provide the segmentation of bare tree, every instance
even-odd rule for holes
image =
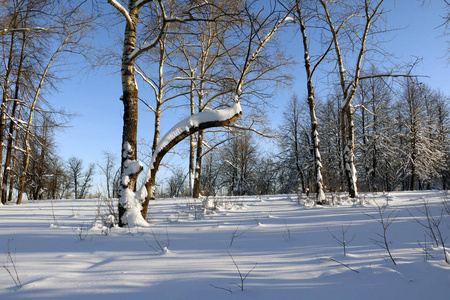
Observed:
[[[95,172],[95,164],[91,163],[88,167],[88,169],[84,172],[83,177],[83,179],[80,186],[80,190],[79,197],[82,199],[86,198],[88,192],[92,185],[93,176]]]
[[[255,175],[257,163],[257,148],[250,132],[235,132],[232,139],[221,147],[221,185],[227,189],[229,195],[238,195],[253,194],[255,187],[254,175]]]
[[[95,164],[90,164],[87,170],[84,170],[83,162],[81,158],[74,157],[69,158],[67,163],[68,165],[68,170],[72,187],[74,194],[75,199],[82,199],[86,197],[87,192],[91,186],[91,184],[93,177],[95,168]]]
[[[298,0],[296,2],[296,18],[300,25],[300,31],[302,36],[302,40],[304,55],[304,63],[307,79],[308,102],[311,128],[311,140],[315,182],[314,187],[314,192],[316,192],[316,202],[322,204],[325,200],[324,186],[322,176],[322,160],[320,152],[318,122],[316,114],[315,97],[313,78],[314,72],[319,64],[321,63],[331,48],[331,44],[318,59],[313,66],[311,61],[310,50],[306,29],[307,29],[302,6]]]
[[[115,158],[114,154],[108,151],[103,151],[103,155],[104,159],[103,164],[97,164],[101,171],[105,177],[105,178],[107,197],[110,198],[112,197],[112,190],[115,168]]]
[[[80,186],[82,179],[83,166],[83,162],[80,158],[72,157],[67,160],[68,166],[70,179],[71,181],[75,199],[79,199],[80,197],[80,191],[79,193]]]
[[[319,0],[324,12],[324,20],[328,28],[332,38],[337,66],[337,71],[340,83],[342,103],[340,109],[340,126],[342,145],[343,165],[350,197],[354,198],[357,194],[357,180],[354,159],[355,140],[354,133],[353,110],[352,102],[356,94],[361,77],[361,71],[363,59],[366,52],[366,48],[367,40],[371,32],[371,27],[379,18],[382,11],[381,6],[384,0],[365,0],[364,4],[360,5],[351,1],[339,3],[332,1]],[[356,57],[352,72],[346,66],[345,53],[341,46],[341,35],[357,39],[352,44]],[[340,5],[351,5],[353,8],[349,13],[342,15],[342,10],[345,14],[345,9]],[[361,23],[350,23],[350,20],[354,20],[361,17]],[[336,7],[337,14],[333,19],[332,7]]]
[[[355,122],[357,141],[356,150],[361,160],[360,164],[361,169],[357,171],[361,174],[361,187],[367,191],[378,191],[382,190],[389,191],[394,187],[398,181],[395,170],[398,166],[399,157],[397,139],[397,134],[394,129],[395,127],[395,119],[392,112],[394,108],[392,91],[393,87],[385,78],[376,77],[361,81],[355,100]],[[375,67],[363,73],[375,74],[379,73]]]
[[[172,197],[177,197],[182,196],[185,192],[186,172],[181,168],[176,168],[172,170],[173,175],[168,178],[168,188],[169,196]]]
[[[444,169],[445,163],[445,148],[440,142],[445,136],[439,138],[439,123],[436,119],[437,115],[435,109],[436,99],[429,87],[408,77],[405,81],[403,94],[400,100],[401,106],[401,118],[398,122],[403,122],[403,130],[399,133],[403,139],[402,150],[405,160],[405,178],[409,179],[408,189],[414,190],[418,184],[420,189],[424,189],[426,181],[429,187],[431,178],[438,178],[441,169]]]
[[[168,24],[203,20],[202,9],[213,9],[214,5],[205,2],[195,5],[188,5],[174,15],[169,15],[164,2],[129,0],[127,9],[115,0],[107,0],[122,15],[126,22],[122,60],[122,82],[123,94],[121,98],[124,105],[124,122],[122,142],[121,187],[119,206],[119,226],[130,224],[144,224],[149,202],[154,196],[155,177],[163,156],[178,143],[194,133],[208,128],[228,125],[237,119],[243,113],[239,102],[246,76],[264,45],[268,42],[275,32],[289,17],[282,16],[264,38],[260,39],[260,32],[253,27],[247,54],[243,65],[239,67],[240,71],[233,89],[232,104],[229,108],[215,111],[204,111],[183,120],[172,128],[160,141],[153,154],[143,188],[136,193],[136,180],[143,167],[136,157],[137,151],[136,145],[138,114],[138,93],[135,75],[135,61],[143,53],[155,47],[167,29]],[[138,31],[139,13],[144,7],[153,10],[159,10],[159,16],[152,40],[143,41],[140,45],[136,40]],[[219,10],[216,15],[220,16],[224,13]],[[215,17],[207,21],[214,21]]]
[[[289,100],[283,113],[283,122],[280,131],[280,147],[282,151],[281,159],[283,160],[283,165],[288,169],[295,169],[297,181],[295,185],[301,187],[301,192],[306,193],[307,189],[309,190],[307,179],[309,162],[308,158],[310,153],[310,144],[308,143],[309,137],[302,115],[303,109],[298,97],[295,93]]]

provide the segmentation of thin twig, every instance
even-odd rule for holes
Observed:
[[[241,291],[244,291],[244,282],[245,280],[248,276],[256,267],[257,263],[256,262],[252,269],[249,270],[245,276],[242,276],[242,274],[239,267],[233,258],[231,254],[227,251],[227,252],[234,264],[237,270],[240,277],[241,283],[240,285],[236,283],[233,284],[236,284],[239,288],[240,286]]]

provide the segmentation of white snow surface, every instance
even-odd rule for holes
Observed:
[[[427,251],[434,256],[426,261],[417,240],[424,242],[425,229],[417,223],[409,213],[420,217],[418,210],[424,199],[428,201],[430,210],[434,216],[439,216],[442,208],[443,193],[438,191],[400,192],[362,196],[363,205],[355,205],[344,196],[338,196],[341,206],[300,206],[295,195],[209,198],[216,202],[217,211],[202,211],[202,199],[161,199],[151,202],[149,228],[105,228],[97,214],[99,200],[26,201],[20,206],[11,204],[0,207],[0,263],[16,275],[6,254],[8,243],[22,287],[17,287],[4,267],[0,272],[0,299],[193,299],[198,300],[209,299],[313,299],[317,300],[382,299],[447,299],[450,294],[450,265],[444,262],[444,253],[442,247],[432,247],[427,237]],[[394,265],[386,256],[386,251],[373,244],[370,239],[377,239],[382,229],[379,223],[365,214],[377,216],[371,199],[382,205],[389,201],[386,213],[395,208],[397,217],[387,231],[393,256],[399,265]],[[340,235],[340,230],[350,224],[346,239],[356,236],[347,247],[347,256],[343,256],[343,250],[330,234]],[[228,253],[230,253],[244,276],[255,266],[244,282],[244,292],[233,283],[241,284],[237,270]],[[449,236],[450,216],[445,212],[441,224],[441,230],[445,236]],[[158,250],[156,238],[161,245],[160,251],[154,251],[149,245]],[[230,246],[233,231],[236,236]]]
[[[161,150],[165,147],[173,140],[182,133],[187,131],[191,128],[197,127],[201,124],[205,123],[218,121],[227,120],[238,114],[242,112],[242,109],[239,102],[233,102],[232,106],[226,109],[210,110],[201,112],[185,118],[172,127],[163,137],[159,142],[157,147],[154,153],[148,169],[146,175],[146,182],[150,181],[151,172],[154,166],[155,159]]]

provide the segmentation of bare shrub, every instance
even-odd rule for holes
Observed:
[[[251,272],[256,268],[257,264],[257,263],[249,270],[245,276],[243,276],[239,267],[230,253],[227,250],[227,252],[236,268],[240,278],[240,284],[238,283],[233,283],[236,285],[242,290],[240,291],[244,291],[244,282]]]
[[[334,234],[327,228],[327,229],[330,234],[335,240],[337,243],[343,247],[343,251],[345,257],[346,255],[346,249],[347,245],[351,243],[355,237],[357,235],[352,235],[354,236],[350,239],[346,239],[346,234],[351,224],[351,222],[350,222],[347,227],[341,226],[341,230],[339,232],[339,236],[338,236]]]
[[[396,265],[397,264],[393,257],[391,253],[390,246],[393,243],[388,239],[387,234],[388,229],[395,220],[398,215],[395,215],[397,211],[394,209],[387,211],[388,205],[381,206],[374,200],[376,215],[372,215],[366,214],[368,216],[379,223],[382,227],[382,234],[376,233],[379,239],[370,239],[374,244],[386,250],[392,262]]]
[[[155,244],[154,245],[149,242],[144,238],[144,240],[149,247],[153,249],[156,253],[164,253],[168,251],[170,244],[170,240],[167,228],[167,226],[165,230],[166,236],[166,240],[165,242],[161,240],[159,234],[157,236],[152,229],[151,231]]]
[[[11,254],[10,244],[12,241],[12,239],[8,239],[6,257],[7,255],[7,263],[2,265],[4,266],[3,267],[7,272],[13,281],[17,288],[21,288],[22,286],[18,273],[18,271],[16,265],[16,259],[15,257],[16,249],[14,249],[14,254]],[[8,265],[11,264],[11,267]]]

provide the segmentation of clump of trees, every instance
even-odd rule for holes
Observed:
[[[398,80],[389,80],[379,77],[374,77],[362,82],[359,91],[355,96],[354,114],[355,140],[355,160],[358,177],[358,189],[363,192],[426,189],[448,189],[450,183],[449,170],[450,106],[449,97],[414,78],[406,78]],[[314,190],[314,147],[311,142],[310,120],[308,116],[308,101],[294,94],[287,103],[284,109],[282,122],[278,130],[278,150],[268,154],[261,143],[257,143],[255,137],[262,137],[248,131],[234,131],[226,142],[206,155],[202,171],[201,194],[205,196],[213,196],[218,194],[235,195],[248,195],[290,193],[307,193]],[[341,165],[340,126],[338,110],[340,98],[333,93],[317,103],[317,117],[320,122],[319,133],[322,137],[321,146],[323,179],[326,192],[346,192],[345,176]],[[186,177],[186,172],[178,172]]]
[[[85,14],[83,4],[70,1],[58,1],[16,0],[1,2],[0,11],[0,47],[1,51],[0,84],[1,88],[0,135],[0,183],[0,195],[2,204],[12,200],[13,190],[17,190],[17,203],[21,204],[22,196],[26,191],[30,198],[56,197],[62,178],[63,162],[55,154],[54,133],[59,127],[67,122],[70,116],[63,111],[55,110],[51,104],[46,101],[46,94],[54,89],[58,82],[67,74],[63,74],[63,61],[67,61],[68,56],[83,52],[82,40],[94,17]]]
[[[112,64],[121,64],[123,116],[124,121],[119,172],[115,166],[113,153],[104,153],[105,161],[97,166],[105,179],[105,196],[119,198],[119,226],[144,224],[149,202],[155,198],[156,175],[165,155],[184,139],[189,139],[188,153],[189,171],[176,166],[168,180],[168,195],[197,197],[221,194],[239,195],[301,192],[314,195],[318,204],[325,201],[325,192],[345,191],[355,198],[359,191],[386,191],[401,189],[447,188],[449,184],[449,118],[448,97],[420,82],[410,69],[380,70],[372,66],[384,58],[379,42],[385,30],[383,0],[345,1],[274,0],[270,9],[262,7],[257,2],[213,0],[207,1],[189,1],[109,0],[101,5],[110,11],[115,23],[123,27],[120,55]],[[82,11],[86,1],[5,1],[0,10],[0,46],[2,50],[0,77],[2,92],[0,123],[1,202],[10,200],[14,188],[19,191],[18,204],[24,191],[33,199],[66,197],[71,192],[76,199],[86,197],[94,172],[94,164],[83,169],[81,160],[72,157],[66,164],[56,154],[54,132],[71,117],[55,109],[45,100],[45,92],[54,88],[58,82],[59,69],[54,64],[82,51],[82,39],[94,18]],[[306,74],[305,95],[300,90],[288,101],[277,133],[265,116],[278,88],[284,88],[290,81],[289,72]],[[154,121],[148,149],[149,165],[144,178],[139,177],[145,167],[138,158],[138,111],[143,106],[150,111]],[[284,51],[281,36],[276,34],[287,26],[297,29],[298,44],[303,55],[300,68]],[[173,108],[185,111],[165,135],[161,136],[161,123],[167,120],[164,112]],[[269,154],[258,148],[259,138],[277,138],[279,150]]]

